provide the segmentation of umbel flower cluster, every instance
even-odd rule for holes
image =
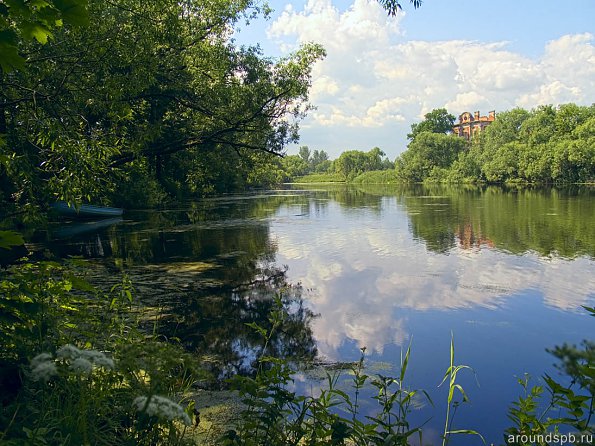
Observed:
[[[30,366],[32,379],[35,381],[42,381],[47,382],[53,377],[59,374],[58,369],[58,364],[64,364],[70,372],[80,375],[89,375],[94,369],[98,368],[114,370],[114,361],[103,353],[95,350],[91,350],[79,349],[72,345],[68,344],[59,348],[56,353],[55,357],[49,353],[42,353],[34,357],[31,361]]]
[[[147,415],[170,421],[176,419],[180,419],[188,427],[191,423],[190,417],[185,412],[183,408],[178,404],[164,397],[153,395],[148,397],[144,396],[140,396],[134,399],[133,404],[138,411],[144,411]]]
[[[72,345],[68,344],[59,348],[54,355],[45,352],[37,355],[30,361],[31,378],[35,381],[47,382],[60,375],[72,374],[82,376],[89,376],[95,370],[101,369],[106,370],[114,370],[114,361],[103,353],[95,350],[80,349]],[[144,412],[149,416],[168,421],[180,420],[187,426],[191,425],[191,420],[189,416],[180,405],[167,398],[155,395],[148,396],[139,396],[133,400],[133,406],[139,412]]]

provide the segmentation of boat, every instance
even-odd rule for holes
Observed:
[[[92,205],[86,204],[82,204],[77,208],[61,201],[61,202],[52,203],[51,208],[59,215],[71,218],[111,218],[118,217],[123,215],[123,209],[111,207]]]
[[[122,217],[112,217],[110,218],[106,218],[96,221],[82,221],[62,222],[60,228],[54,231],[51,231],[52,236],[57,239],[63,239],[70,238],[95,232],[113,225],[119,224],[123,222]]]

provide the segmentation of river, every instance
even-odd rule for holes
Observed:
[[[595,334],[595,323],[580,306],[595,304],[595,188],[553,189],[504,189],[492,187],[375,187],[295,185],[278,190],[217,197],[162,210],[126,212],[123,219],[99,224],[71,222],[52,225],[34,236],[38,246],[58,257],[81,255],[89,260],[98,278],[110,284],[124,272],[132,278],[139,299],[155,319],[147,321],[166,335],[180,338],[186,348],[201,356],[217,382],[235,373],[249,373],[260,339],[245,323],[265,321],[272,304],[269,296],[285,285],[283,301],[291,316],[273,344],[274,354],[312,358],[328,363],[357,361],[364,346],[368,373],[397,375],[402,350],[412,346],[406,381],[410,387],[427,390],[435,405],[419,403],[410,420],[414,426],[424,423],[424,439],[437,444],[444,421],[447,389],[439,384],[449,363],[450,341],[454,338],[455,362],[471,366],[459,378],[471,401],[458,409],[453,427],[480,431],[489,443],[502,443],[504,429],[510,425],[506,408],[523,393],[517,382],[527,372],[538,385],[546,372],[557,378],[554,359],[546,350],[564,342],[577,344]],[[296,390],[316,393],[324,383],[315,373],[306,371],[296,374]],[[361,406],[365,416],[375,410],[373,400]],[[451,444],[480,444],[465,437]],[[348,375],[338,383],[349,391]]]

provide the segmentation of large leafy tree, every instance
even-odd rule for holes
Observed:
[[[42,46],[26,40],[20,42],[21,53],[29,55],[27,69],[2,74],[0,81],[0,131],[3,135],[2,154],[6,172],[2,184],[3,198],[19,205],[58,198],[73,202],[100,200],[112,193],[118,195],[118,187],[134,173],[136,179],[143,181],[154,180],[168,186],[196,181],[205,170],[204,163],[194,162],[201,157],[212,158],[214,152],[229,162],[237,162],[254,150],[280,155],[287,143],[297,141],[298,122],[308,110],[308,92],[312,64],[325,54],[319,45],[307,45],[282,60],[265,58],[258,49],[237,47],[229,38],[236,21],[260,12],[251,0],[218,0],[211,2],[160,0],[145,2],[138,0],[98,1],[89,5],[90,26],[85,28],[61,27],[55,31],[54,38]],[[228,156],[231,149],[237,156]]]
[[[364,172],[376,170],[381,170],[385,164],[384,156],[385,158],[385,154],[379,147],[375,147],[367,152],[355,150],[344,151],[333,163],[336,172],[340,174],[345,180],[350,180]]]
[[[423,122],[411,124],[411,133],[407,134],[407,138],[413,140],[418,135],[423,132],[440,133],[446,134],[451,133],[455,120],[455,116],[451,114],[444,108],[435,109],[425,114]]]
[[[406,181],[419,182],[427,178],[435,168],[445,169],[451,166],[458,157],[467,147],[467,140],[456,136],[430,132],[422,132],[410,143],[407,150],[398,158],[395,166],[400,176]]]

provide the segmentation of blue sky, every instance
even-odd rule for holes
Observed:
[[[590,105],[595,99],[595,0],[577,0],[569,3],[536,0],[484,2],[425,1],[418,11],[403,0],[404,13],[392,19],[372,0],[274,0],[268,3],[275,11],[268,21],[256,20],[235,35],[239,43],[260,44],[266,55],[276,57],[285,55],[307,41],[316,41],[326,48],[328,56],[314,68],[311,101],[317,108],[302,122],[300,145],[307,145],[312,149],[325,149],[334,159],[341,151],[351,149],[368,150],[378,145],[392,159],[407,148],[406,136],[411,124],[422,119],[423,114],[435,108],[445,107],[454,115],[479,110],[484,114],[491,110],[502,111],[518,106],[529,109],[542,104],[558,104],[568,102]],[[288,147],[288,153],[297,153],[297,147]]]

